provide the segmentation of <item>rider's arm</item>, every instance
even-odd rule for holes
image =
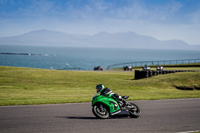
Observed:
[[[101,93],[101,95],[102,95],[116,99],[121,99],[123,98],[116,93],[113,93],[109,88],[105,88]]]
[[[110,97],[114,94],[109,88],[105,88],[101,93],[101,95],[105,95],[109,97]]]
[[[112,98],[117,99],[122,99],[122,97],[116,93],[112,95]]]

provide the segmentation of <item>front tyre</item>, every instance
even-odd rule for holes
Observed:
[[[97,104],[93,106],[92,111],[94,115],[98,118],[103,119],[105,119],[109,117],[109,111],[105,105],[101,104]]]
[[[138,118],[139,117],[141,113],[140,109],[137,105],[133,103],[129,103],[128,107],[129,105],[129,113],[131,118]]]

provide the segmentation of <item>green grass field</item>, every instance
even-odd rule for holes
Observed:
[[[200,87],[200,72],[187,72],[171,74],[160,75],[145,79],[134,80],[134,72],[114,71],[75,71],[53,70],[40,69],[30,68],[10,67],[0,66],[0,105],[17,105],[40,104],[69,103],[78,102],[91,102],[92,94],[96,94],[95,85],[101,83],[105,85],[105,86],[110,88],[114,92],[120,95],[128,95],[130,96],[129,100],[139,100],[162,99],[189,98],[200,98],[200,90],[179,90],[175,88],[175,86],[194,87]]]

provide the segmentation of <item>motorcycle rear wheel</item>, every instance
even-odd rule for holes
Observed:
[[[105,119],[109,117],[109,111],[106,107],[105,105],[101,104],[97,104],[93,106],[92,111],[94,115],[98,118],[103,119]]]
[[[129,103],[131,107],[132,105],[132,108],[130,108],[129,113],[131,118],[138,118],[139,117],[141,113],[140,109],[137,105],[133,103]]]

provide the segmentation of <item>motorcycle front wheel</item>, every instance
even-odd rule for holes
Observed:
[[[92,111],[94,115],[98,118],[103,119],[105,119],[109,117],[109,111],[105,105],[101,104],[97,104],[93,106]]]
[[[129,108],[130,106],[129,113],[131,118],[138,118],[139,117],[141,113],[140,109],[137,105],[133,103],[129,103]]]

